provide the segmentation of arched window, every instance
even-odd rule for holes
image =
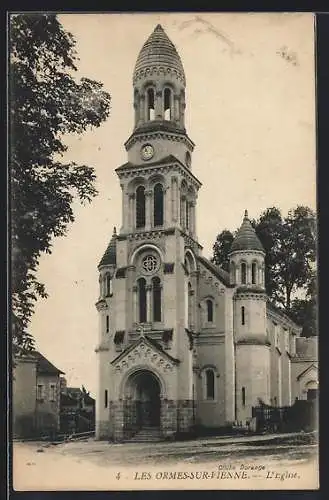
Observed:
[[[147,119],[150,120],[154,120],[155,116],[155,105],[154,90],[153,88],[149,88],[147,91]]]
[[[160,278],[155,276],[152,280],[153,290],[153,321],[158,322],[162,321],[161,320],[161,285]]]
[[[244,407],[246,404],[246,392],[245,387],[242,387],[241,395],[242,399],[242,406]]]
[[[256,283],[257,277],[256,279],[257,273],[257,265],[254,261],[252,264],[252,284],[256,284]]]
[[[163,186],[159,183],[154,186],[154,198],[153,196],[154,204],[154,226],[159,226],[163,225],[164,205]]]
[[[106,277],[106,296],[111,296],[112,294],[112,280],[110,274],[107,274]]]
[[[213,301],[211,299],[207,299],[206,303],[207,309],[207,322],[213,322]]]
[[[243,305],[241,308],[241,324],[244,325],[245,325],[245,308]]]
[[[145,187],[143,186],[139,186],[136,191],[136,228],[140,228],[145,226]]]
[[[247,270],[246,263],[242,263],[241,266],[241,282],[242,284],[246,284],[247,278]]]
[[[164,91],[164,119],[167,120],[171,120],[171,90],[168,88],[167,87]]]
[[[106,333],[110,332],[109,331],[109,315],[106,315]]]
[[[236,279],[236,273],[235,264],[236,263],[232,262],[230,264],[230,273],[231,283],[235,283]]]
[[[139,308],[139,322],[144,324],[147,320],[147,308],[146,287],[146,281],[143,277],[138,280],[138,288]]]
[[[215,380],[214,371],[211,369],[207,369],[205,374],[206,376],[206,395],[207,399],[213,400],[215,396]]]

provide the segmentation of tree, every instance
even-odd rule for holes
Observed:
[[[262,213],[258,220],[252,220],[251,222],[266,252],[265,261],[265,276],[266,290],[273,303],[284,310],[294,318],[296,322],[304,325],[304,331],[305,335],[315,334],[316,298],[316,276],[315,272],[316,250],[316,222],[315,215],[309,207],[299,206],[289,211],[287,217],[282,217],[281,211],[275,207],[269,208]],[[228,265],[229,241],[234,237],[230,231],[225,230],[217,236],[214,248],[213,261],[218,265],[223,265],[227,271]]]
[[[215,242],[213,246],[213,256],[211,260],[214,263],[222,267],[224,270],[229,271],[229,261],[228,254],[230,250],[234,237],[233,233],[229,230],[225,229],[218,235]]]
[[[33,339],[27,330],[37,298],[47,296],[44,284],[39,282],[36,275],[41,254],[51,252],[53,238],[66,235],[69,224],[75,220],[72,205],[75,199],[84,204],[91,201],[96,194],[94,169],[89,166],[65,162],[63,157],[68,147],[63,142],[64,134],[81,134],[89,128],[99,127],[109,115],[111,98],[100,83],[87,78],[75,79],[77,57],[74,37],[65,31],[54,14],[24,14],[11,16],[9,38],[10,60],[9,86],[10,104],[10,168],[11,190],[12,292],[12,327],[13,355],[33,348]]]

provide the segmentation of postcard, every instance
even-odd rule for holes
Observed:
[[[41,13],[9,14],[10,81],[13,266],[13,486],[16,491],[79,490],[280,490],[317,489],[319,485],[317,405],[319,387],[316,318],[316,159],[314,14],[310,13]]]

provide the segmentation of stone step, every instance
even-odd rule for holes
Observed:
[[[157,428],[144,428],[137,432],[133,437],[129,439],[129,442],[151,442],[160,441],[161,439],[160,430]]]

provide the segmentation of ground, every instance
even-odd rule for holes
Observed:
[[[112,444],[105,441],[97,441],[93,439],[57,444],[34,442],[14,442],[13,449],[14,489],[19,490],[81,490],[192,489],[316,489],[318,485],[318,475],[317,446],[313,435],[307,434],[272,435],[240,437],[212,437],[181,442]]]

